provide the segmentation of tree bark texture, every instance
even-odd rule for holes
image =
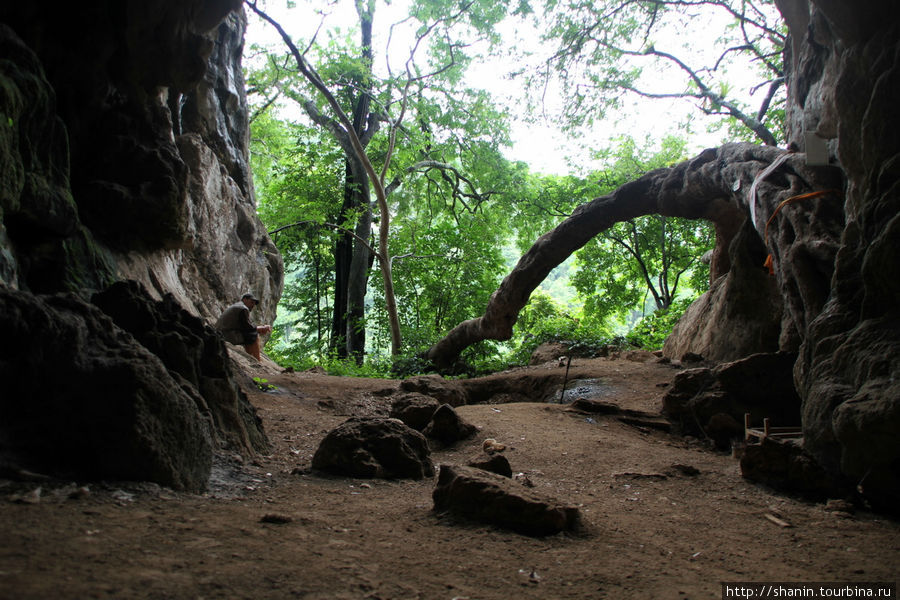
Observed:
[[[510,338],[519,312],[527,303],[531,293],[554,268],[593,237],[618,222],[649,214],[708,220],[716,225],[717,239],[712,268],[713,274],[727,271],[727,249],[743,221],[749,217],[749,195],[757,175],[785,152],[777,148],[741,143],[706,150],[694,158],[670,168],[655,170],[607,195],[583,204],[553,230],[541,236],[525,254],[491,297],[484,315],[459,324],[425,354],[439,368],[448,368],[468,346],[485,339],[505,340]],[[792,326],[803,332],[810,319],[820,312],[827,297],[837,245],[842,227],[843,187],[839,169],[806,167],[804,153],[787,155],[782,164],[756,186],[755,230],[762,236],[767,222],[782,201],[799,194],[828,189],[836,192],[782,208],[767,230],[778,284],[788,301]]]
[[[335,257],[336,268],[336,289],[341,288],[345,295],[341,297],[343,303],[340,307],[335,303],[332,344],[340,358],[353,357],[361,365],[364,355],[366,334],[365,329],[365,297],[367,288],[368,272],[372,259],[369,248],[357,240],[369,238],[371,234],[372,219],[369,177],[360,157],[356,155],[348,136],[340,140],[346,155],[344,198],[339,224],[343,222],[350,213],[359,211],[355,231],[358,239],[354,240],[350,235],[343,235],[338,239]],[[370,94],[361,81],[356,83],[360,87],[353,102],[352,127],[364,151],[376,127],[370,131],[368,126],[372,122]],[[372,61],[372,14],[364,11],[362,5],[357,5],[361,29],[362,57],[369,66]],[[336,263],[341,260],[340,271]]]

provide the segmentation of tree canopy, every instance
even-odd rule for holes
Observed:
[[[353,352],[392,355],[420,353],[456,324],[481,313],[516,254],[529,248],[534,239],[566,219],[586,200],[606,194],[651,170],[670,166],[686,156],[686,138],[607,140],[594,147],[595,171],[568,175],[542,175],[504,157],[512,116],[488,91],[467,85],[466,67],[500,40],[498,25],[504,17],[531,18],[530,6],[471,1],[409,3],[403,17],[379,26],[378,15],[390,5],[356,0],[355,23],[332,26],[325,22],[306,39],[292,39],[285,26],[270,18],[285,45],[260,48],[246,71],[253,111],[252,160],[261,215],[286,259],[287,283],[274,342],[282,356],[325,358],[343,343],[344,332],[370,331]],[[780,46],[784,39],[772,23],[769,2],[627,0],[589,4],[546,2],[539,17],[553,23],[542,38],[555,49],[530,76],[532,86],[556,79],[566,92],[566,128],[576,130],[614,108],[625,94],[669,98],[669,91],[642,92],[650,67],[623,67],[629,61],[651,58],[675,65],[688,79],[678,96],[695,100],[702,111],[727,116],[734,130],[774,144],[779,126]],[[692,298],[708,285],[709,269],[699,259],[713,244],[709,225],[656,215],[629,219],[605,231],[578,253],[570,278],[574,306],[542,297],[523,328],[541,327],[535,315],[558,315],[557,323],[593,323],[594,331],[611,332],[645,314],[670,309],[677,298]],[[720,11],[732,20],[719,39],[725,45],[712,66],[692,68],[662,47],[662,26],[687,22],[708,10]],[[749,109],[728,95],[727,75],[737,55],[748,57],[762,78],[772,75],[756,121],[745,119]],[[341,300],[348,269],[360,275],[354,301]],[[394,49],[403,38],[408,45],[401,61]],[[373,267],[384,277],[371,278]]]

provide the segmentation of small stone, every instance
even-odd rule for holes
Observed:
[[[494,454],[487,458],[480,456],[473,459],[468,462],[469,466],[497,474],[508,478],[512,478],[512,470],[509,461],[505,456],[498,454]]]
[[[260,523],[281,524],[286,524],[292,522],[293,518],[289,516],[280,514],[271,513],[263,515],[260,519]]]
[[[855,508],[852,503],[842,499],[830,499],[825,503],[824,510],[828,512],[836,512],[852,514],[855,512]]]

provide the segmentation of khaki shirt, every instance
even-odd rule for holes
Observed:
[[[253,343],[258,336],[256,327],[250,320],[250,310],[241,300],[226,309],[217,321],[215,325],[216,329],[222,332],[224,338],[231,343],[244,345]]]

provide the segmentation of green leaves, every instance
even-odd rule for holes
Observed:
[[[785,41],[784,26],[772,0],[600,0],[589,2],[545,0],[542,18],[547,23],[542,39],[555,50],[531,73],[529,90],[534,98],[543,98],[548,88],[559,84],[560,108],[557,112],[561,126],[573,132],[611,114],[625,96],[663,101],[684,100],[693,102],[699,112],[716,118],[720,127],[737,122],[761,142],[772,145],[783,138],[782,123],[772,111],[778,110],[784,99],[782,53]],[[777,84],[769,90],[766,85],[770,82]]]

